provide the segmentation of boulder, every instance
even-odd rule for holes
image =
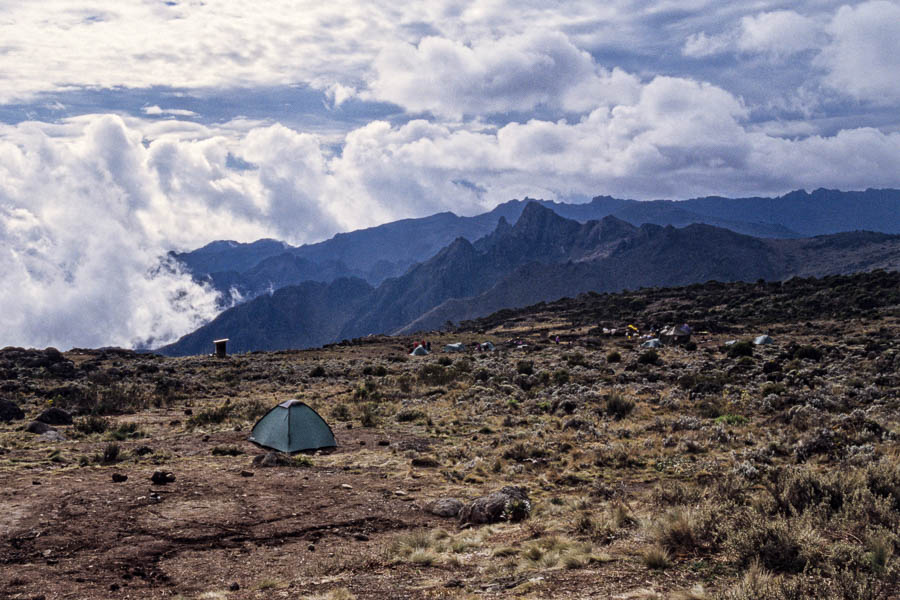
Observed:
[[[25,413],[12,401],[4,399],[0,399],[0,422],[7,422],[24,419]]]
[[[484,524],[508,521],[517,522],[529,517],[531,510],[531,505],[526,488],[515,486],[507,486],[496,492],[478,498],[462,508],[459,513],[459,519],[462,524]]]
[[[428,503],[424,506],[424,510],[429,513],[438,516],[448,518],[456,517],[460,512],[463,507],[463,503],[459,500],[455,498],[444,497],[436,499]]]
[[[70,425],[73,423],[73,419],[70,413],[63,409],[56,407],[51,407],[42,412],[35,420],[52,425]]]

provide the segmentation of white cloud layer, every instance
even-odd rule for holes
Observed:
[[[453,118],[510,111],[528,111],[543,106],[562,111],[583,112],[601,105],[629,104],[639,91],[639,79],[618,69],[610,71],[599,67],[587,52],[576,47],[561,32],[539,32],[486,41],[470,46],[441,37],[426,37],[417,46],[401,43],[383,50],[374,62],[375,78],[370,84],[372,97],[398,104],[411,111],[428,111]]]
[[[854,6],[843,6],[837,11],[827,29],[833,40],[823,51],[817,62],[829,71],[825,82],[835,89],[849,94],[858,99],[871,101],[880,104],[894,104],[900,99],[900,3],[879,0]]]

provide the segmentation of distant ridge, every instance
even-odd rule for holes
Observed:
[[[417,219],[406,219],[370,228],[337,235],[326,241],[297,247],[275,240],[266,239],[247,244],[230,241],[218,241],[191,252],[173,253],[198,279],[207,281],[222,293],[222,308],[277,289],[309,280],[327,282],[344,277],[358,277],[376,286],[386,279],[403,275],[411,266],[429,259],[458,237],[473,242],[493,232],[501,221],[515,223],[530,199],[507,201],[489,212],[472,217],[462,217],[446,212]],[[761,238],[796,238],[858,230],[900,234],[900,190],[878,189],[845,192],[836,190],[818,189],[810,193],[798,190],[776,198],[755,197],[732,199],[714,196],[680,201],[662,200],[640,201],[598,196],[583,205],[540,200],[535,201],[563,217],[583,223],[612,215],[632,225],[650,224],[681,227],[697,223],[710,225]]]
[[[498,217],[494,231],[474,242],[459,236],[432,257],[374,287],[360,279],[339,278],[331,282],[309,282],[284,288],[229,309],[203,328],[160,350],[164,354],[177,355],[208,351],[209,341],[216,337],[231,337],[236,350],[268,350],[317,346],[334,341],[379,333],[402,333],[439,328],[446,323],[472,319],[506,308],[522,306],[589,291],[608,292],[637,287],[675,286],[712,280],[731,281],[781,280],[797,276],[818,276],[883,269],[900,270],[900,235],[866,232],[851,232],[807,238],[771,239],[750,236],[707,224],[694,224],[681,228],[651,224],[636,226],[612,215],[582,223],[561,216],[541,202],[525,203],[514,225]]]

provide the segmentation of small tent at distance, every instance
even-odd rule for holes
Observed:
[[[290,453],[313,449],[335,447],[336,443],[331,428],[317,412],[300,400],[288,400],[277,405],[256,422],[250,434],[249,441],[266,448]]]

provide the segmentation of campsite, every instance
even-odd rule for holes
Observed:
[[[896,598],[900,516],[900,375],[900,288],[897,274],[876,273],[778,284],[712,284],[580,297],[499,314],[446,331],[427,332],[433,353],[409,356],[416,337],[371,336],[311,350],[170,358],[121,350],[0,350],[0,599],[215,598],[695,598]],[[306,428],[334,436],[305,451],[270,452],[263,429],[291,441]],[[694,328],[689,342],[642,349],[643,335],[687,322]],[[501,491],[507,495],[494,513],[488,497]]]

